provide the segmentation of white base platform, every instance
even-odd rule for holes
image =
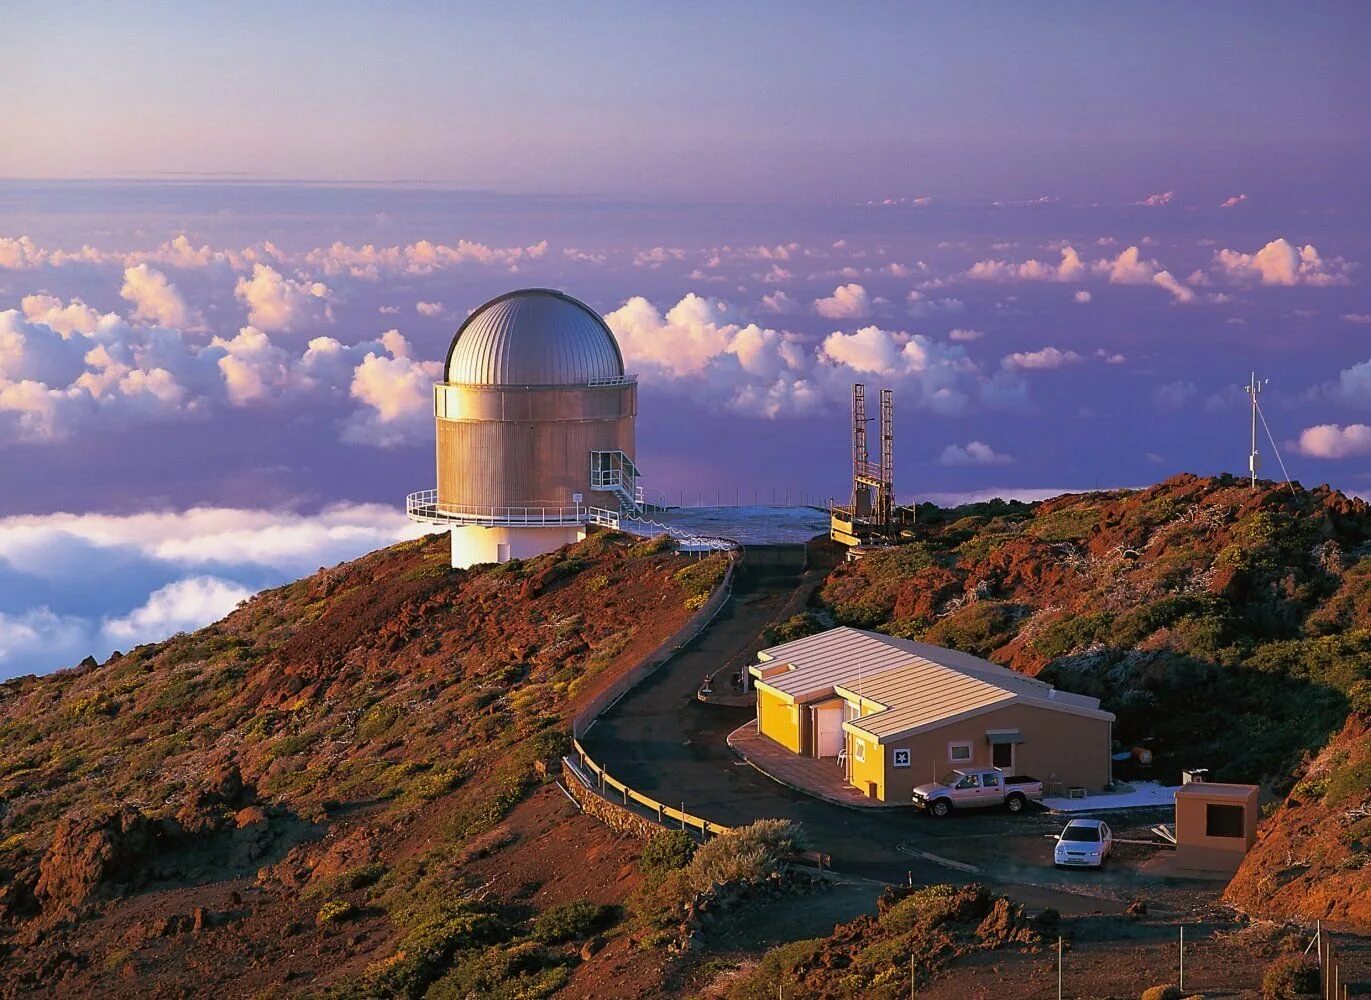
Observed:
[[[588,531],[584,525],[541,526],[535,527],[490,527],[478,525],[454,526],[451,530],[451,565],[455,568],[465,568],[482,563],[502,563],[512,559],[525,559],[544,554],[585,538]]]
[[[1066,813],[1085,813],[1134,808],[1159,807],[1170,808],[1174,806],[1174,797],[1178,786],[1163,786],[1155,782],[1134,782],[1127,785],[1127,790],[1089,794],[1082,798],[1072,798],[1057,796],[1045,797],[1041,803],[1053,812]]]

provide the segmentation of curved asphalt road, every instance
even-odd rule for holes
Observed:
[[[701,680],[727,662],[731,668],[754,660],[761,630],[777,618],[786,600],[800,583],[805,550],[798,546],[751,547],[735,581],[734,597],[708,630],[680,655],[632,691],[599,719],[581,741],[589,754],[619,780],[656,799],[727,825],[742,825],[762,817],[786,817],[801,822],[815,847],[829,853],[836,871],[889,882],[902,882],[912,875],[915,883],[984,881],[1008,890],[1030,905],[1053,906],[1064,912],[1115,911],[1141,890],[1154,899],[1162,883],[1131,868],[1109,867],[1102,872],[1056,871],[1050,865],[1048,833],[1059,831],[1062,820],[1039,811],[1012,817],[992,810],[935,821],[912,810],[860,811],[826,803],[780,785],[739,760],[726,745],[726,734],[754,716],[753,710],[704,705],[694,697]],[[977,867],[975,874],[928,860],[923,853]],[[1198,895],[1192,887],[1180,897]]]

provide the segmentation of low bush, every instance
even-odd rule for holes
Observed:
[[[1182,1000],[1185,995],[1179,987],[1173,984],[1151,986],[1142,992],[1140,1000]]]
[[[1267,968],[1262,978],[1261,991],[1262,1000],[1291,1000],[1305,994],[1317,993],[1320,987],[1318,966],[1301,955],[1285,955],[1274,960]]]
[[[797,824],[789,820],[763,819],[725,835],[718,836],[699,847],[686,870],[691,884],[701,892],[715,884],[735,881],[756,882],[763,880],[776,870],[782,857],[806,848],[807,844]]]
[[[348,900],[336,899],[325,902],[316,913],[316,923],[320,926],[334,925],[345,922],[353,918],[357,912],[355,905]]]
[[[1350,710],[1354,713],[1364,715],[1371,714],[1371,679],[1364,679],[1354,682],[1348,689],[1347,696]]]
[[[614,907],[592,903],[586,900],[577,900],[543,911],[534,919],[530,934],[532,939],[542,944],[554,944],[567,941],[584,939],[612,924],[617,913]]]
[[[494,947],[464,958],[424,993],[425,1000],[466,1000],[477,997],[487,1000],[543,1000],[557,992],[569,979],[571,957],[549,953],[532,943],[522,943],[506,948]]]
[[[690,863],[699,845],[685,830],[663,830],[652,835],[644,846],[637,865],[647,876],[656,876],[686,867]]]

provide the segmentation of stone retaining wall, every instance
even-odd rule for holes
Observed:
[[[562,762],[562,775],[568,791],[586,813],[617,832],[626,833],[643,840],[647,839],[664,828],[651,819],[603,797],[585,786],[565,757]]]

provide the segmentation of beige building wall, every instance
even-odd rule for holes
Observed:
[[[500,507],[519,504],[570,504],[575,493],[582,493],[584,503],[618,510],[619,502],[612,494],[589,490],[591,450],[622,451],[632,458],[635,447],[636,386],[632,384],[603,387],[490,387],[441,384],[435,388],[435,412],[437,428],[437,489],[440,503]]]
[[[1182,869],[1232,874],[1238,870],[1245,855],[1255,842],[1259,817],[1259,788],[1253,785],[1243,786],[1198,783],[1183,786],[1175,795],[1176,866]],[[1209,805],[1240,807],[1243,811],[1242,837],[1218,837],[1207,835]]]
[[[1014,746],[1014,764],[1010,772],[1096,791],[1104,789],[1111,777],[1111,722],[1020,703],[945,724],[936,729],[874,748],[868,739],[867,766],[859,770],[854,763],[854,785],[866,792],[874,781],[878,798],[884,801],[909,801],[914,786],[930,782],[956,767],[988,768],[994,765],[986,730],[1018,730],[1024,741]],[[963,763],[950,760],[949,744],[970,743],[971,759]],[[895,750],[909,750],[910,766],[895,767]],[[848,757],[855,760],[851,742]]]

